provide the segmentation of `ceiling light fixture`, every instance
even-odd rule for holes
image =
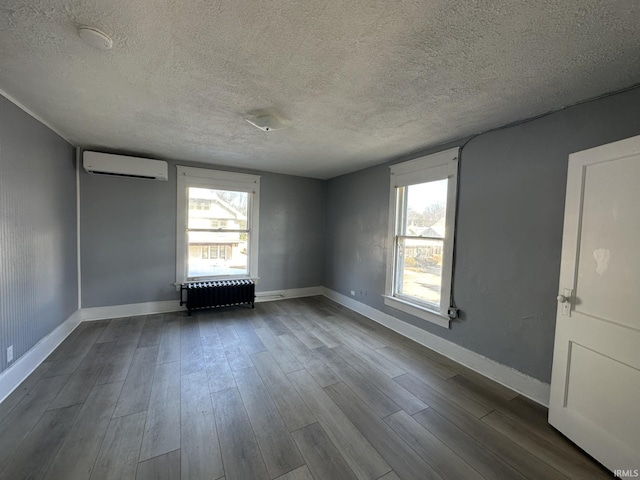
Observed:
[[[102,50],[107,50],[111,49],[113,45],[113,41],[109,36],[97,29],[92,27],[86,26],[79,26],[78,29],[78,33],[81,39],[91,46],[97,49]]]
[[[258,113],[249,113],[245,120],[252,125],[261,130],[267,132],[269,131],[282,129],[286,127],[285,121],[278,117],[272,114],[261,111]]]

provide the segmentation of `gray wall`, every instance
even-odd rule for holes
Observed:
[[[259,291],[268,291],[318,286],[323,285],[324,275],[324,258],[326,182],[308,178],[262,173],[261,184],[260,216]]]
[[[0,95],[0,371],[6,369],[6,347],[14,345],[14,362],[44,337],[67,319],[77,308],[76,197],[74,149],[56,134]]]
[[[80,213],[81,287],[83,308],[178,299],[173,283],[175,279],[176,177],[174,168],[169,182],[105,176],[90,175],[82,170],[80,176]]]
[[[169,182],[163,182],[93,175],[81,172],[81,254],[82,308],[171,300],[180,298],[173,285],[175,280],[176,200],[176,164],[216,168],[187,162],[175,162],[169,161]],[[322,285],[324,273],[325,182],[306,178],[258,172],[261,176],[259,255],[259,282],[256,290],[263,291],[317,286]]]
[[[389,181],[389,164],[375,167],[328,181],[327,196],[326,267],[325,286],[346,295],[355,290],[358,294],[356,299],[460,345],[546,382],[550,380],[559,274],[567,163],[569,153],[640,134],[640,88],[575,106],[523,124],[481,135],[470,141],[462,152],[458,210],[457,249],[454,288],[455,301],[464,314],[447,330],[385,306],[382,299],[385,281],[385,261],[389,246],[387,236]]]

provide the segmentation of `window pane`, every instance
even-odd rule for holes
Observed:
[[[243,192],[229,191],[190,187],[188,191],[189,198],[188,228],[193,229],[199,229],[220,228],[234,230],[247,230],[248,205],[249,193]]]
[[[444,238],[445,234],[445,223],[448,180],[444,179],[436,181],[413,185],[404,188],[407,189],[406,210],[401,228],[399,233],[408,236],[420,236]]]
[[[248,234],[242,233],[198,232],[188,232],[189,253],[188,262],[188,278],[209,277],[223,275],[248,275],[248,258],[247,254],[248,242]]]
[[[442,262],[444,240],[398,238],[396,294],[411,297],[428,304],[439,305],[441,298]]]
[[[201,231],[188,231],[187,236],[189,249],[188,264],[188,278],[209,277],[227,275],[248,275],[248,259],[247,255],[249,232]],[[247,230],[247,223],[249,194],[245,192],[230,191],[190,187],[188,191],[189,198],[188,223],[188,229],[210,229]]]

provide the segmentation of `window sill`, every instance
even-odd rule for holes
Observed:
[[[447,329],[450,329],[450,319],[435,312],[429,310],[424,307],[387,295],[383,295],[385,305],[404,312],[421,319],[437,325]]]
[[[248,279],[252,280],[256,280],[258,278],[250,275],[218,275],[220,276],[200,277],[186,279],[183,283],[213,282],[218,281],[246,280]]]
[[[188,279],[181,282],[177,281],[173,283],[177,291],[181,291],[181,285],[184,284],[202,282],[209,282],[231,280],[247,280],[245,279],[253,280],[256,284],[260,277],[248,275],[242,276],[230,276],[222,277],[224,276],[214,277],[204,277],[201,279]]]

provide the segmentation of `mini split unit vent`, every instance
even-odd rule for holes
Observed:
[[[93,174],[107,175],[158,180],[163,181],[168,181],[168,167],[167,162],[142,158],[102,153],[90,151],[83,152],[83,167],[88,173]]]

